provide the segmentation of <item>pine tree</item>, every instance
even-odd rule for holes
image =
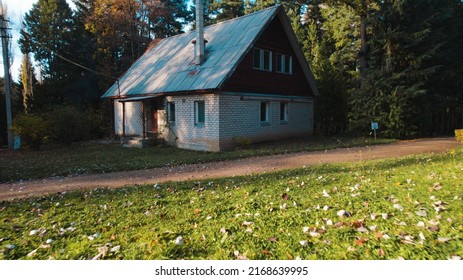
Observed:
[[[48,78],[56,80],[64,79],[70,73],[56,54],[67,56],[73,48],[73,40],[74,20],[72,12],[69,6],[65,0],[39,0],[25,16],[23,23],[24,27],[21,31],[21,36],[19,42],[21,49],[23,53],[33,53],[35,60],[40,62],[43,66],[42,73],[44,79]]]
[[[23,55],[20,75],[20,81],[22,85],[22,90],[23,102],[24,112],[29,113],[31,109],[34,89],[36,82],[35,74],[33,68],[30,57],[28,53],[24,54]]]

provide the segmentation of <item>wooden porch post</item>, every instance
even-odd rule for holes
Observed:
[[[122,116],[122,133],[123,131],[122,136],[124,137],[126,136],[125,131],[125,102],[122,102],[122,111],[123,109]]]
[[[143,134],[143,140],[147,139],[146,138],[146,123],[145,106],[145,102],[142,101],[142,118]]]

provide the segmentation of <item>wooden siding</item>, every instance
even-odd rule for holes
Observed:
[[[275,17],[257,41],[254,47],[272,51],[272,72],[258,70],[253,68],[253,47],[246,55],[232,75],[220,90],[224,91],[254,93],[275,94],[293,96],[308,96],[312,98],[313,94],[287,37],[283,29],[279,19]],[[292,64],[293,66],[291,75],[276,72],[276,53],[286,54],[292,56]]]

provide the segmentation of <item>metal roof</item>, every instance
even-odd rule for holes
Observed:
[[[119,80],[119,88],[116,82],[102,97],[114,97],[123,96],[128,97],[140,95],[176,92],[184,92],[202,90],[218,89],[230,76],[265,28],[276,15],[285,12],[281,6],[275,6],[251,14],[205,27],[205,38],[208,42],[206,46],[206,61],[200,65],[194,64],[194,46],[191,42],[196,38],[194,31],[170,37],[162,40],[154,47],[146,51],[129,69]],[[305,64],[309,66],[303,57]],[[318,93],[315,88],[314,93]]]

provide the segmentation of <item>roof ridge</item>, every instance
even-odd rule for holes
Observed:
[[[222,24],[233,21],[242,19],[243,18],[255,15],[259,13],[274,9],[276,9],[282,5],[280,4],[277,5],[269,7],[259,10],[253,12],[248,14],[242,15],[244,16],[237,17],[212,24],[205,27],[206,28],[210,26],[212,26]]]
[[[277,5],[269,7],[257,11],[251,12],[253,13],[242,15],[244,16],[237,17],[219,22],[206,26],[205,25],[205,29],[208,29],[210,27],[218,25],[226,24],[233,21],[240,20],[244,18],[258,14],[269,10],[276,9],[282,5],[280,4]],[[169,37],[161,38],[161,42],[162,41],[181,36],[185,36],[196,31],[197,30],[193,29],[192,30],[170,36]]]

